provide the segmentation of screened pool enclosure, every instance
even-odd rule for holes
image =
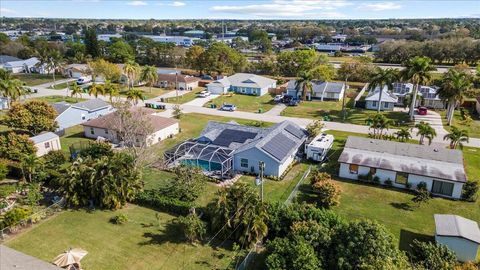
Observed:
[[[234,150],[224,147],[210,144],[202,143],[193,140],[189,140],[181,143],[166,151],[164,155],[166,162],[169,166],[174,166],[182,164],[201,168],[207,175],[214,176],[219,176],[223,178],[231,176],[233,165],[233,156],[230,155]]]

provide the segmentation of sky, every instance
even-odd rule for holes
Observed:
[[[405,0],[401,1],[361,0],[260,0],[256,1],[202,0],[123,0],[48,0],[0,0],[0,17],[38,17],[61,18],[127,19],[379,19],[402,18],[480,18],[480,0],[462,1],[431,0],[417,1]]]

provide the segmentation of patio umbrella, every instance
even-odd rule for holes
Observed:
[[[68,266],[74,264],[79,264],[81,259],[86,255],[89,253],[83,249],[75,248],[74,249],[70,249],[57,256],[53,261],[54,264],[58,266],[63,267]]]

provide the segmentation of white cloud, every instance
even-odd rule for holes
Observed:
[[[5,8],[0,8],[0,13],[3,14],[16,14],[17,12],[11,9]]]
[[[364,3],[359,6],[359,9],[366,10],[376,11],[393,10],[402,8],[402,6],[400,4],[392,2],[377,2],[375,3]]]
[[[187,5],[186,4],[185,2],[178,1],[175,1],[171,2],[163,2],[157,3],[157,5],[162,6],[180,7]]]
[[[128,4],[126,5],[137,6],[146,6],[147,4],[147,2],[143,1],[131,1],[126,3]]]
[[[353,4],[344,0],[286,0],[274,0],[270,2],[262,4],[238,5],[219,5],[211,7],[210,10],[218,12],[253,15],[259,17],[269,17],[267,18],[276,17],[311,17],[320,18],[324,17],[328,18],[343,17],[345,16],[343,14],[333,11],[339,8],[351,5]]]

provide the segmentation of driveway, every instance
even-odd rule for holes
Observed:
[[[191,106],[203,107],[203,105],[216,98],[220,96],[218,95],[210,94],[212,95],[202,98],[200,98],[198,97],[190,101],[185,103],[184,105]]]
[[[449,132],[444,128],[440,114],[436,112],[429,110],[428,109],[427,115],[419,115],[415,112],[414,118],[415,120],[415,124],[417,124],[422,121],[430,124],[435,130],[437,134],[437,137],[441,137],[443,140],[443,136]]]

